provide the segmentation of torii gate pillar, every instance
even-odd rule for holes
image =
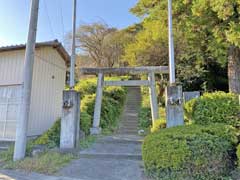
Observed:
[[[97,88],[96,97],[94,112],[93,125],[93,126],[90,130],[91,135],[97,135],[101,133],[100,123],[101,109],[102,102],[103,90],[104,77],[103,73],[99,73],[98,76]]]

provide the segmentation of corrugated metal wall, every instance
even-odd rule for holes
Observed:
[[[65,84],[66,67],[64,61],[55,49],[48,47],[37,49],[36,54],[34,67],[33,80],[32,92],[30,114],[30,118],[28,132],[28,136],[38,135],[42,133],[52,126],[56,119],[61,116],[62,98],[62,91],[64,90]],[[24,59],[24,50],[18,50],[16,51],[12,51],[0,53],[0,88],[3,88],[7,86],[17,85],[22,84],[23,67]]]
[[[19,116],[20,105],[21,95],[22,86],[18,85],[16,86],[7,86],[5,87],[1,86],[0,89],[0,140],[6,140],[10,141],[15,140],[16,127],[16,123]]]
[[[4,52],[0,53],[0,86],[9,85],[13,85],[22,84],[23,69],[24,61],[23,62],[24,56],[24,51],[13,51],[9,52]]]
[[[29,124],[29,130],[28,135],[32,136],[41,134],[42,133],[51,127],[57,118],[61,117],[62,97],[62,93],[64,89],[65,85],[66,68],[64,60],[60,56],[53,48],[41,48],[41,50],[36,52],[36,60],[34,66],[33,84],[31,104],[31,109],[30,118],[31,120]]]

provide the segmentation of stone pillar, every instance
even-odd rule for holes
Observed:
[[[167,126],[168,128],[171,127],[182,125],[184,125],[184,119],[183,104],[183,100],[182,87],[180,86],[168,86],[166,89],[166,108]]]
[[[74,90],[70,90],[68,91],[64,91],[63,94],[63,107],[61,123],[61,127],[60,144],[60,149],[73,149],[77,147],[79,143],[80,125],[80,93],[79,93]]]
[[[100,123],[101,111],[102,99],[103,93],[103,89],[104,77],[103,73],[99,73],[98,76],[97,88],[96,97],[94,112],[93,125],[94,126],[90,129],[90,133],[93,135],[96,135],[101,133]]]
[[[156,89],[155,76],[154,72],[150,72],[148,75],[148,79],[150,83],[149,91],[150,97],[151,112],[152,116],[152,120],[154,121],[159,119],[159,112],[157,100]]]
[[[184,102],[185,103],[193,99],[201,97],[200,96],[200,91],[192,91],[190,92],[183,92],[183,96]]]

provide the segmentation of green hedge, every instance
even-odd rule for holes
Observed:
[[[41,136],[34,141],[34,144],[45,145],[46,145],[51,148],[51,147],[55,147],[60,145],[60,135],[61,125],[61,121],[62,120],[58,119],[51,128],[47,131]]]
[[[230,125],[237,127],[239,127],[240,123],[240,108],[237,95],[232,94],[230,93],[220,92],[216,92],[214,93],[206,93],[201,97],[188,102],[185,105],[185,112],[186,118],[196,124],[207,125],[207,124],[216,123],[222,123]]]
[[[139,120],[138,125],[140,129],[149,129],[149,128],[151,125],[152,124],[151,113],[150,103],[149,90],[147,87],[142,87],[141,89],[141,93],[142,99],[141,106],[139,110],[138,117]]]
[[[184,126],[166,129],[151,134],[146,137],[143,144],[142,152],[146,171],[150,177],[166,180],[173,179],[177,179],[181,180],[186,179],[219,179],[223,176],[230,173],[229,172],[234,164],[231,153],[234,152],[234,146],[237,142],[235,131],[232,127],[219,124],[206,126],[194,125]]]
[[[77,85],[76,83],[75,90],[79,92],[80,92],[81,99],[85,98],[83,97],[87,95],[95,94],[96,90],[97,79],[95,78],[91,78],[89,79],[81,80]]]

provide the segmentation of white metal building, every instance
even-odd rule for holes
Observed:
[[[33,76],[33,80],[31,97],[30,118],[28,129],[28,136],[34,136],[39,135],[51,127],[57,118],[61,117],[62,95],[65,85],[67,67],[71,58],[61,44],[56,39],[55,41],[45,42],[36,44],[36,49]],[[0,140],[9,141],[15,141],[16,123],[18,119],[21,99],[21,95],[23,80],[23,72],[25,52],[26,45],[18,45],[14,46],[0,47]]]

